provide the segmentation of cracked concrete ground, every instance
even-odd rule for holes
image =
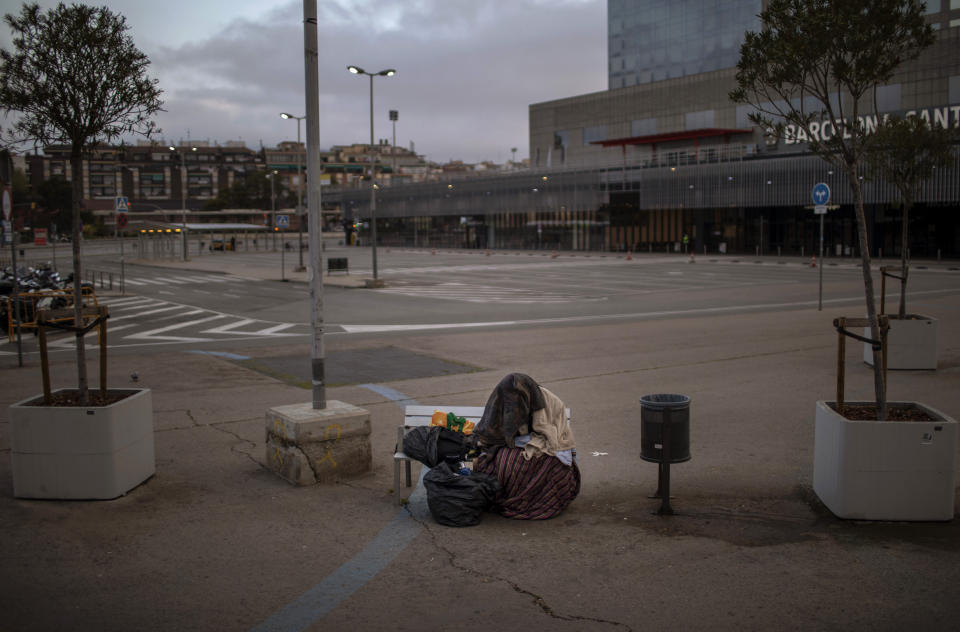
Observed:
[[[295,488],[264,469],[264,413],[269,407],[309,400],[309,392],[218,357],[171,351],[140,359],[123,354],[110,358],[112,384],[126,385],[133,370],[154,393],[157,475],[121,499],[103,502],[28,501],[12,498],[6,405],[0,412],[0,630],[251,630],[362,554],[388,524],[415,519],[414,535],[386,566],[304,628],[311,630],[429,630],[453,627],[507,630],[775,629],[953,629],[960,614],[960,526],[957,521],[927,524],[838,521],[820,505],[811,491],[814,401],[833,395],[836,335],[829,323],[839,312],[796,311],[610,325],[357,338],[331,337],[327,345],[343,350],[389,346],[452,361],[467,359],[485,371],[394,381],[384,384],[424,404],[480,405],[505,372],[525,371],[559,395],[572,410],[583,482],[581,494],[561,517],[541,522],[511,521],[490,513],[474,528],[450,529],[434,523],[420,498],[401,510],[394,504],[391,454],[402,412],[397,404],[357,385],[331,388],[327,396],[371,411],[374,472],[336,485]],[[662,391],[691,395],[691,461],[672,467],[673,517],[655,516],[656,466],[639,460],[639,397]],[[891,398],[916,398],[957,417],[960,412],[960,296],[916,300],[916,309],[941,317],[940,368],[935,372],[896,372],[889,375]],[[38,392],[39,368],[16,369],[15,357],[0,357],[1,404],[8,404]],[[851,354],[847,364],[848,398],[869,397],[872,373]],[[73,368],[64,356],[53,365],[54,384],[71,384]],[[272,348],[270,354],[304,355],[303,345]],[[238,345],[221,349],[255,357],[256,350]]]

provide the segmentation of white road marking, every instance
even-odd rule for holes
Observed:
[[[239,332],[231,331],[239,327],[243,327],[256,321],[252,319],[243,319],[217,328],[204,330],[200,333],[246,333],[244,332]]]
[[[196,325],[225,317],[225,315],[219,314],[192,321],[184,322],[126,336],[125,339],[148,340],[162,340],[186,342],[198,342],[211,340],[207,338],[167,336],[157,335],[170,331]]]

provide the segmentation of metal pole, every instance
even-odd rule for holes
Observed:
[[[763,217],[761,214],[760,219],[760,227],[759,244],[758,255],[763,255]]]
[[[298,253],[299,259],[297,271],[303,271],[305,268],[303,262],[303,253],[302,230],[303,221],[302,200],[302,191],[303,187],[301,167],[302,159],[299,155],[299,148],[301,140],[300,133],[300,125],[301,119],[306,117],[297,117],[297,134],[298,154],[297,175],[298,181],[297,202],[298,238]]]
[[[824,214],[820,214],[820,238],[819,251],[820,255],[819,278],[819,288],[818,311],[822,311],[823,278],[823,269],[824,263],[823,259],[824,247]]]
[[[181,150],[182,172],[182,183],[181,198],[182,202],[181,217],[181,261],[187,261],[187,249],[185,225],[186,215],[186,190],[188,183],[188,178],[186,173],[185,160],[185,155]]]
[[[271,184],[271,222],[272,244],[272,248],[274,252],[277,250],[276,239],[276,224],[275,193],[275,189],[274,184],[276,172],[275,171],[267,175],[269,176]]]
[[[374,153],[374,147],[373,86],[374,75],[370,73],[370,163],[371,185],[371,230],[373,280],[375,285],[378,278],[377,258],[376,191]]]
[[[17,266],[16,249],[16,233],[13,229],[15,219],[11,216],[9,221],[11,242],[11,260],[13,271],[13,307],[10,311],[8,318],[15,318],[16,326],[17,351],[18,357],[18,366],[23,367],[22,341],[20,323],[21,325],[21,301],[19,291],[19,280]]]
[[[307,124],[307,172],[315,174],[311,179],[308,191],[309,243],[310,266],[308,276],[310,281],[311,325],[313,332],[311,352],[312,402],[314,409],[326,409],[325,374],[325,356],[323,340],[323,288],[321,200],[319,146],[319,108],[317,16],[317,0],[304,0],[304,43],[305,97]]]
[[[391,185],[392,185],[396,176],[396,128],[397,114],[396,110],[391,112],[392,128],[393,132],[392,136],[391,155],[392,158],[391,163]]]

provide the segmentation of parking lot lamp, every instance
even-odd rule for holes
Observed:
[[[297,160],[297,178],[298,182],[297,197],[298,238],[299,263],[296,271],[304,271],[303,256],[302,226],[303,222],[302,207],[302,177],[301,168],[302,160],[299,152],[299,148],[301,140],[300,135],[300,122],[306,118],[306,116],[295,116],[285,112],[280,114],[281,118],[286,119],[294,119],[297,123],[297,145],[298,149]]]
[[[266,177],[270,179],[271,189],[271,225],[270,227],[272,235],[272,249],[275,253],[277,249],[277,239],[276,235],[277,231],[276,216],[276,199],[274,182],[278,171],[273,169]]]
[[[181,162],[181,233],[181,261],[186,261],[189,259],[187,251],[186,209],[186,194],[188,183],[185,164],[185,152],[179,151]],[[175,146],[169,146],[169,149],[174,152],[178,151]],[[197,152],[197,147],[190,147],[191,151]]]
[[[371,203],[370,207],[373,279],[375,286],[378,278],[377,261],[376,212],[376,195],[375,166],[373,96],[373,80],[375,76],[392,76],[396,73],[395,69],[387,69],[374,73],[369,73],[359,67],[351,65],[347,69],[352,73],[358,75],[365,75],[370,77],[370,170]]]

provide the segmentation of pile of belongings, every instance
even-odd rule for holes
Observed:
[[[415,428],[405,435],[402,451],[433,469],[424,476],[429,510],[437,522],[449,526],[469,526],[478,524],[484,511],[495,511],[506,517],[518,519],[548,519],[560,514],[578,494],[580,489],[580,473],[577,466],[574,440],[563,402],[554,394],[523,373],[511,373],[502,379],[489,397],[482,417],[475,427],[467,420],[442,411],[435,412],[430,426]],[[475,456],[473,472],[462,466],[462,461]]]
[[[581,479],[576,460],[574,436],[565,411],[565,405],[557,396],[525,374],[513,373],[503,378],[489,397],[482,417],[474,430],[481,453],[476,460],[475,472],[493,474],[501,484],[492,509],[506,517],[518,519],[547,519],[559,515],[579,493]]]

